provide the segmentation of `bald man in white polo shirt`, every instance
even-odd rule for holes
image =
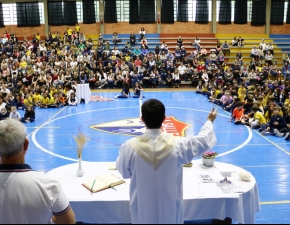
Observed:
[[[75,218],[74,213],[70,206],[68,200],[62,190],[59,183],[55,180],[44,174],[33,171],[29,165],[25,164],[25,155],[28,149],[29,142],[26,137],[27,135],[25,126],[19,121],[12,119],[7,119],[0,122],[0,197],[0,224],[45,224],[52,223],[52,221],[57,224],[75,224]]]

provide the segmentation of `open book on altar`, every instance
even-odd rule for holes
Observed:
[[[98,176],[83,183],[82,185],[92,192],[94,193],[110,188],[114,188],[112,187],[116,186],[126,182],[125,181],[117,177],[112,174],[108,173],[109,174],[105,174]]]

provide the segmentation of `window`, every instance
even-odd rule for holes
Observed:
[[[284,14],[284,23],[286,23],[287,17],[287,13],[289,1],[285,1],[285,5]]]
[[[235,1],[231,1],[231,19],[232,23],[234,21],[235,9]],[[221,1],[219,0],[218,0],[216,4],[216,20],[218,23],[219,19],[219,13],[220,5]]]
[[[77,14],[78,23],[82,23],[83,21],[83,5],[81,0],[77,0],[76,2]],[[99,17],[99,0],[94,1],[95,5],[94,3],[95,8],[96,22],[99,22],[100,18]]]
[[[247,3],[248,7],[246,8],[248,8],[247,13],[248,22],[251,22],[252,8],[252,1],[248,1]],[[235,1],[231,1],[231,5],[232,9],[231,14],[232,12],[231,17],[231,21],[234,21],[235,11]],[[216,21],[219,21],[219,14],[220,2],[222,1],[218,0],[216,6],[217,6],[216,11]],[[286,7],[286,4],[288,5],[288,2],[285,2],[285,7]],[[286,8],[285,9],[286,14],[287,12],[287,8]],[[286,15],[285,16],[285,23],[286,21]]]
[[[174,21],[177,21],[177,0],[174,0]]]
[[[76,1],[76,5],[77,15],[77,19],[80,24],[83,20],[83,16],[82,13],[83,15],[82,10],[82,2],[80,1]]]
[[[117,21],[120,22],[129,22],[129,0],[117,0],[116,4],[117,8],[116,10],[117,12]]]
[[[195,21],[196,13],[196,0],[188,0],[188,20],[191,21]],[[209,13],[209,17],[208,21],[212,21],[212,2],[211,0],[207,0],[208,4]]]
[[[247,9],[248,15],[248,22],[251,22],[252,18],[252,1],[248,1],[248,11]]]
[[[3,9],[3,13],[4,25],[17,25],[17,16],[16,7],[16,3],[11,3],[9,4],[2,4]],[[43,3],[38,3],[39,5],[40,23],[43,24],[44,24],[44,7]]]

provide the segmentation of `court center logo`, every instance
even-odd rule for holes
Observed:
[[[131,119],[127,119],[99,124],[91,126],[91,128],[100,131],[112,133],[125,135],[136,136],[144,134],[146,130],[145,124],[139,119],[141,118],[135,118]],[[170,133],[174,135],[175,136],[185,136],[185,130],[191,125],[180,121],[175,118],[176,117],[170,116],[172,117],[167,117],[162,125],[162,131],[166,133]]]

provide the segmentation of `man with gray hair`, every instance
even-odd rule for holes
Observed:
[[[75,219],[74,212],[70,207],[69,203],[58,182],[44,174],[32,170],[30,166],[25,163],[25,154],[27,153],[29,142],[27,138],[26,127],[20,122],[13,119],[7,119],[0,122],[0,194],[1,198],[0,203],[0,210],[1,214],[0,219],[0,224],[8,223],[21,224],[49,223],[53,222],[59,224],[75,224]]]

